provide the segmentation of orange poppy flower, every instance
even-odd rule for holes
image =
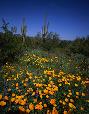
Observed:
[[[29,109],[32,110],[34,109],[34,105],[32,104],[33,103],[29,104]]]
[[[53,106],[55,103],[55,99],[51,99],[50,102]]]

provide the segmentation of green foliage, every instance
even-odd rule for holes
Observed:
[[[19,38],[11,33],[1,33],[0,36],[0,64],[2,65],[6,63],[7,62],[11,62],[15,61],[18,57],[23,51],[24,45],[23,47],[21,38]]]
[[[34,37],[30,37],[28,36],[26,37],[26,26],[24,21],[23,20],[23,25],[22,27],[25,31],[22,31],[22,35],[18,34],[15,34],[17,30],[17,28],[15,26],[11,27],[11,32],[9,29],[9,23],[7,22],[3,19],[2,22],[2,27],[3,32],[0,33],[0,66],[4,65],[7,62],[14,62],[18,60],[25,51],[30,50],[36,49],[40,50],[40,49],[48,52],[50,56],[52,53],[52,56],[55,55],[59,56],[59,60],[56,64],[55,62],[53,67],[60,69],[61,69],[66,72],[79,73],[85,75],[83,76],[88,76],[89,72],[89,52],[88,48],[89,44],[89,36],[81,38],[78,38],[73,41],[60,40],[60,38],[58,34],[53,32],[50,32],[46,35],[48,36],[44,38],[40,32]],[[23,36],[25,36],[25,41],[23,44]],[[59,64],[60,62],[60,66]]]
[[[58,63],[61,63],[57,66],[61,67],[59,68],[66,72],[69,73],[70,72],[74,74],[78,74],[82,76],[83,77],[89,77],[89,59],[84,56],[80,54],[72,54],[70,57],[66,55],[60,57],[59,61],[61,61]]]
[[[75,53],[83,54],[84,55],[89,57],[89,52],[88,48],[89,44],[89,36],[81,38],[79,38],[75,39],[70,45],[69,48],[70,52]]]
[[[47,51],[53,50],[54,49],[58,47],[60,43],[60,38],[58,34],[53,32],[49,32],[51,33],[48,33],[47,37],[42,39],[44,40],[42,44],[42,48]]]

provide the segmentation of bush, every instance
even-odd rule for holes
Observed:
[[[21,37],[19,37],[15,35],[14,35],[11,33],[1,33],[0,36],[0,64],[2,65],[6,63],[7,62],[13,62],[17,60],[19,56],[23,53],[24,47],[23,43],[22,45],[22,41]]]

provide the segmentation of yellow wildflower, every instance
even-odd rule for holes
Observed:
[[[73,99],[69,99],[71,100],[69,101],[73,103],[75,101]]]
[[[85,96],[85,93],[82,93],[82,96]]]
[[[76,109],[76,107],[71,103],[69,103],[69,107],[72,108]]]
[[[56,101],[54,100],[56,99],[51,99],[50,102],[53,106],[54,105]]]
[[[65,98],[65,101],[68,102],[69,101],[68,98]]]
[[[48,94],[47,96],[46,94],[46,98],[49,98]]]
[[[44,104],[45,109],[47,106],[47,104]]]
[[[76,95],[79,95],[79,92],[76,92]]]
[[[2,95],[0,93],[0,101],[2,99]]]
[[[52,114],[58,114],[58,112],[55,107],[53,107]]]
[[[15,98],[11,98],[11,102],[14,102],[15,100]]]
[[[7,105],[6,104],[6,102],[2,101],[0,101],[0,105],[3,106]]]
[[[34,105],[32,104],[33,103],[29,104],[29,109],[32,110],[34,109]]]
[[[45,94],[48,94],[48,90],[46,88],[44,91]]]
[[[7,100],[8,100],[8,96],[5,96],[4,99]]]
[[[26,109],[26,113],[30,114],[28,113],[30,113],[30,110],[28,109]]]
[[[12,93],[12,97],[16,96],[15,95],[15,93]]]
[[[23,112],[25,112],[25,108],[24,110],[23,106],[19,106],[19,110]]]
[[[75,86],[78,87],[78,84],[75,83]]]
[[[66,111],[64,111],[63,114],[68,114],[68,112]]]
[[[35,109],[40,110],[42,110],[43,106],[39,104],[38,103],[35,107]]]

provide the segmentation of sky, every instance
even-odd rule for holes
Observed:
[[[80,37],[89,35],[89,0],[0,0],[0,26],[2,22],[1,21],[3,17],[8,23],[9,21],[11,27],[12,26],[16,25],[18,29],[18,33],[20,33],[21,23],[22,25],[22,19],[25,18],[27,27],[27,35],[32,36],[36,35],[39,32],[41,32],[44,21],[44,16],[47,15],[47,22],[49,22],[49,32],[56,32],[62,38],[60,39],[67,40],[74,40],[75,38],[80,36]]]

